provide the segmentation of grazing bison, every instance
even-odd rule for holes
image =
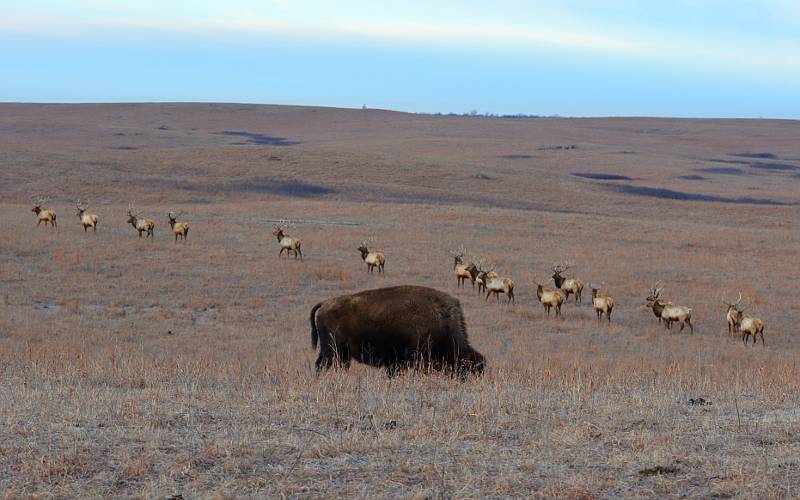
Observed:
[[[409,367],[427,370],[447,370],[463,379],[470,373],[482,373],[486,359],[469,345],[462,309],[458,300],[447,294],[427,287],[415,286],[397,286],[364,291],[350,295],[344,295],[319,303],[312,308],[310,315],[312,347],[316,348],[319,340],[320,350],[316,363],[317,372],[329,368],[336,362],[346,369],[353,360],[377,367],[384,367],[390,377]]]

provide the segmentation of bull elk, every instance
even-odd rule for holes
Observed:
[[[88,203],[81,203],[80,198],[76,202],[77,215],[80,220],[85,232],[87,231],[89,227],[93,228],[93,232],[96,232],[96,228],[99,220],[97,215],[85,212],[88,208]]]
[[[614,299],[608,295],[608,291],[603,295],[600,294],[601,289],[593,285],[591,289],[592,293],[592,304],[597,316],[598,324],[605,313],[605,315],[609,323],[611,322],[611,316],[614,305]]]
[[[457,251],[452,252],[454,260],[453,270],[457,278],[458,287],[465,287],[466,280],[470,280],[474,289],[476,279],[478,272],[476,264],[472,262],[466,265],[464,261],[466,250],[462,244]]]
[[[742,339],[746,346],[752,334],[753,340],[753,345],[755,346],[759,334],[761,335],[762,345],[765,345],[764,336],[764,323],[761,319],[744,314],[744,308],[740,306],[742,298],[740,291],[737,302],[733,303],[723,302],[728,308],[727,316],[729,333],[739,331],[742,333]]]
[[[499,275],[495,272],[493,267],[488,270],[484,270],[484,263],[482,259],[479,259],[475,269],[477,272],[475,276],[475,280],[478,284],[478,292],[481,296],[483,292],[487,290],[486,284],[491,280],[499,278]]]
[[[279,224],[273,226],[274,230],[272,235],[276,236],[280,246],[279,257],[285,250],[289,259],[290,252],[294,252],[295,260],[299,256],[302,261],[303,257],[301,247],[301,240],[297,237],[289,235],[285,232],[288,228],[288,223],[282,220]]]
[[[582,292],[584,285],[583,281],[579,278],[566,278],[562,275],[569,269],[569,265],[562,262],[562,264],[553,266],[552,269],[553,273],[552,278],[556,287],[564,292],[565,296],[566,301],[572,293],[575,295],[575,303],[582,302]]]
[[[556,318],[562,317],[561,308],[566,299],[564,293],[560,290],[551,290],[547,289],[541,284],[537,283],[537,297],[539,301],[543,306],[549,318],[551,309],[555,309],[555,314]]]
[[[509,278],[500,276],[493,271],[495,265],[492,265],[489,271],[482,271],[482,260],[478,276],[481,276],[481,283],[486,293],[485,302],[494,294],[497,299],[498,304],[500,294],[505,294],[508,298],[507,303],[515,303],[514,288],[514,282]]]
[[[177,222],[177,218],[183,214],[183,212],[174,215],[171,210],[168,214],[168,222],[170,226],[174,236],[176,244],[179,237],[184,241],[188,236],[189,228],[189,224],[185,222]]]
[[[146,237],[154,238],[154,232],[155,222],[150,219],[146,219],[141,217],[142,212],[134,212],[133,207],[129,204],[128,213],[128,223],[132,225],[138,232],[140,239],[145,232]]]
[[[659,288],[660,281],[653,286],[647,300],[648,306],[652,308],[654,314],[658,317],[660,322],[663,322],[666,328],[671,329],[672,322],[677,322],[681,324],[680,332],[682,332],[685,326],[689,326],[693,334],[693,326],[691,322],[692,314],[692,308],[675,305],[671,302],[666,301],[660,298],[660,294],[663,290],[663,286]]]
[[[739,306],[742,300],[741,291],[736,302],[728,302],[723,300],[723,304],[727,307],[726,315],[726,319],[728,327],[728,332],[729,336],[738,331],[738,328],[743,316],[743,309]]]
[[[371,275],[376,267],[379,274],[385,274],[384,268],[386,259],[384,254],[382,252],[374,250],[370,250],[370,246],[374,246],[374,239],[370,238],[370,239],[363,241],[357,249],[360,252],[362,260],[366,263],[368,272]]]
[[[344,295],[318,303],[311,309],[310,318],[312,347],[316,348],[319,342],[319,353],[315,365],[318,374],[337,363],[346,370],[353,360],[372,366],[384,368],[389,376],[395,376],[404,369],[443,370],[464,379],[469,373],[480,374],[485,368],[485,357],[469,345],[463,311],[458,300],[447,294],[428,287],[414,286],[398,286],[364,291],[350,295]]]
[[[37,216],[37,228],[43,221],[47,227],[48,222],[53,227],[57,227],[57,215],[55,211],[51,209],[44,209],[45,204],[49,202],[49,198],[45,199],[40,197],[34,200],[34,205],[32,210]]]

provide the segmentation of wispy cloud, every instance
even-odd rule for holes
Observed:
[[[244,17],[164,18],[88,16],[82,18],[58,17],[42,15],[12,19],[7,16],[0,21],[0,31],[65,36],[87,36],[96,31],[131,30],[154,30],[203,36],[250,35],[266,35],[308,39],[327,39],[360,38],[398,43],[468,48],[493,48],[512,49],[517,51],[551,49],[604,54],[611,56],[641,58],[678,65],[703,67],[707,70],[714,67],[734,69],[755,68],[761,71],[789,73],[796,77],[800,72],[800,44],[797,40],[776,38],[769,40],[740,36],[734,38],[718,35],[701,38],[654,28],[614,30],[601,25],[576,19],[569,24],[582,28],[578,29],[550,22],[546,25],[483,22],[460,23],[428,22],[354,18],[327,21],[255,16]]]

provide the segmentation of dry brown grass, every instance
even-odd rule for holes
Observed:
[[[241,106],[61,106],[0,106],[0,145],[4,154],[0,183],[4,220],[0,254],[0,489],[6,497],[144,496],[463,497],[559,497],[680,496],[795,497],[800,487],[800,351],[795,342],[798,207],[673,201],[614,193],[569,172],[592,171],[628,175],[644,185],[711,194],[792,201],[800,180],[783,171],[714,178],[704,183],[676,179],[708,165],[702,159],[747,151],[770,151],[783,158],[797,158],[797,123],[764,121],[596,120],[501,121],[419,117],[392,113]],[[454,293],[463,302],[472,344],[489,358],[486,376],[463,384],[446,377],[408,373],[395,380],[365,366],[314,377],[307,314],[315,302],[340,293],[399,283],[425,284]],[[535,298],[534,280],[548,280],[550,266],[564,255],[587,282],[605,281],[616,301],[613,323],[597,326],[589,303],[564,305],[564,321],[548,319]],[[470,252],[485,256],[516,283],[517,306],[487,303],[469,288],[458,291],[448,250],[463,242]],[[753,312],[766,320],[766,347],[747,347],[727,336],[721,294],[732,296],[741,289]],[[663,278],[667,298],[693,307],[696,335],[666,333],[643,304],[650,284]],[[293,232],[303,239],[304,262],[277,258],[278,246],[265,218],[353,221],[361,225],[297,224]],[[385,277],[368,276],[355,246],[374,233],[389,256]],[[290,147],[234,146],[221,130],[247,130],[303,141]],[[26,198],[40,192],[54,197],[60,230],[37,229]],[[124,218],[130,198],[157,222],[155,242],[139,239]],[[100,220],[97,234],[84,234],[70,204],[77,195],[89,197]],[[174,245],[165,212],[178,206],[193,226],[188,242]],[[274,179],[329,187],[336,192],[302,197]],[[538,150],[541,145],[575,143],[576,151]],[[508,160],[514,154],[530,154],[532,159]],[[688,405],[701,396],[712,405]],[[665,228],[665,217],[680,221]]]

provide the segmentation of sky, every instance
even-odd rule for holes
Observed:
[[[90,0],[0,0],[0,102],[232,102],[381,108],[415,112],[465,112],[575,116],[644,116],[778,118],[800,119],[800,0],[572,0],[550,1],[496,0],[312,1],[290,0],[140,0],[133,2]]]

